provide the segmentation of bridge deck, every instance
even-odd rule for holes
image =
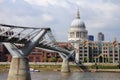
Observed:
[[[21,40],[20,41],[18,37],[14,37],[10,39],[9,38],[8,36],[1,36],[0,34],[0,42],[7,42],[14,43],[18,43],[23,44],[27,42],[28,40],[24,38]]]

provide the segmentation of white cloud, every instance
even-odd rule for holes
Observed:
[[[17,2],[15,1],[17,0],[12,0],[13,3]]]
[[[0,11],[1,9],[0,18],[0,22],[3,22],[11,24],[22,25],[30,26],[39,25],[47,25],[53,26],[54,30],[60,38],[58,39],[62,39],[65,40],[65,36],[67,39],[67,31],[69,30],[70,26],[69,26],[74,18],[76,13],[76,8],[79,7],[81,16],[81,19],[85,22],[86,26],[87,29],[89,33],[98,34],[96,33],[100,31],[105,31],[105,28],[107,33],[108,29],[110,30],[110,28],[113,29],[112,27],[120,29],[118,25],[119,25],[120,19],[120,11],[119,9],[120,5],[115,3],[113,3],[109,0],[71,0],[25,0],[21,0],[19,4],[17,0],[9,0],[12,1],[14,3],[12,6],[10,2],[7,3],[7,0],[0,0],[0,3],[4,1],[6,1],[4,4],[6,5],[0,5]],[[11,7],[9,8],[8,9],[9,3]],[[63,33],[63,29],[65,29],[64,31]],[[28,5],[29,3],[31,5]],[[18,7],[18,10],[15,10],[17,9]],[[28,11],[32,10],[31,11],[31,12]],[[116,31],[115,35],[117,33]],[[64,39],[63,37],[64,34]],[[27,2],[28,4],[26,4]],[[19,5],[16,5],[17,4]],[[15,8],[16,6],[16,9]],[[58,29],[59,28],[61,29]]]
[[[56,0],[23,0],[25,1],[32,5],[44,6],[48,6],[50,4],[51,5],[55,5],[56,4]]]
[[[40,6],[47,7],[50,5],[55,6],[59,6],[65,8],[69,8],[70,6],[66,1],[62,0],[23,0],[32,5],[34,5]]]
[[[5,0],[0,0],[0,4],[1,3]]]
[[[48,14],[43,14],[42,17],[42,19],[46,22],[52,21],[53,19],[53,17]]]
[[[107,1],[101,0],[91,0],[93,1],[89,0],[75,0],[77,1],[70,0],[71,4],[72,4],[72,3],[80,8],[80,12],[84,13],[80,16],[83,17],[80,19],[83,19],[85,17],[86,20],[84,20],[86,25],[86,27],[89,33],[96,34],[100,31],[103,31],[103,33],[107,33],[110,32],[112,34],[115,34],[113,35],[110,37],[117,35],[117,31],[115,31],[119,29],[120,15],[120,5],[112,2],[111,0],[105,0]],[[108,38],[106,37],[109,36],[109,34],[105,34],[108,35],[104,37]]]
[[[115,13],[119,13],[119,8],[120,6],[110,2],[111,1],[105,2],[102,1],[104,0],[93,1],[95,2],[90,2],[86,0],[82,0],[82,1],[77,0],[76,3],[78,5],[84,9],[90,9],[88,10],[92,12],[96,15],[89,16],[87,17],[91,17],[91,18],[87,20],[89,26],[91,26],[93,28],[102,28],[109,27],[106,25],[113,23],[113,19],[114,21],[116,16]]]

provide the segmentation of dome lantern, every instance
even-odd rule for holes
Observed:
[[[79,19],[80,19],[79,7],[77,10],[76,18]]]

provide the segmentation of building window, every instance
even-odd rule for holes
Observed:
[[[110,56],[113,56],[111,53]]]
[[[82,37],[81,36],[80,32],[76,32],[76,37],[78,38]]]
[[[118,60],[118,58],[115,58],[115,60]]]
[[[110,54],[112,54],[112,51],[110,51]]]
[[[116,51],[118,51],[118,48],[116,47],[113,49]]]
[[[87,54],[84,54],[84,56],[87,56]]]
[[[86,53],[87,53],[87,51],[83,51]]]
[[[82,58],[79,59],[82,60]]]
[[[87,47],[83,48],[86,49],[87,49]]]
[[[84,32],[84,37],[85,39],[86,35]]]
[[[115,51],[115,53],[118,53],[118,51]]]
[[[79,48],[82,49],[82,47]]]
[[[33,61],[33,57],[31,56],[29,56],[29,61],[32,62]]]
[[[82,56],[82,54],[79,55]]]
[[[36,62],[39,62],[40,61],[40,57],[38,55],[36,58]]]
[[[82,51],[79,52],[82,53]]]
[[[70,37],[73,38],[74,36],[74,32],[70,32]]]
[[[118,57],[118,54],[115,54],[115,57]]]

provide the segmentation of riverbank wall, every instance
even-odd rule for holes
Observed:
[[[70,68],[71,72],[79,71],[80,72],[120,72],[120,66],[117,64],[99,64],[91,63],[85,64],[87,63],[83,64],[77,65],[73,63],[70,63]],[[60,71],[61,69],[61,63],[30,63],[30,68],[33,69],[41,71]],[[0,63],[0,72],[8,72],[10,67],[10,63]]]

